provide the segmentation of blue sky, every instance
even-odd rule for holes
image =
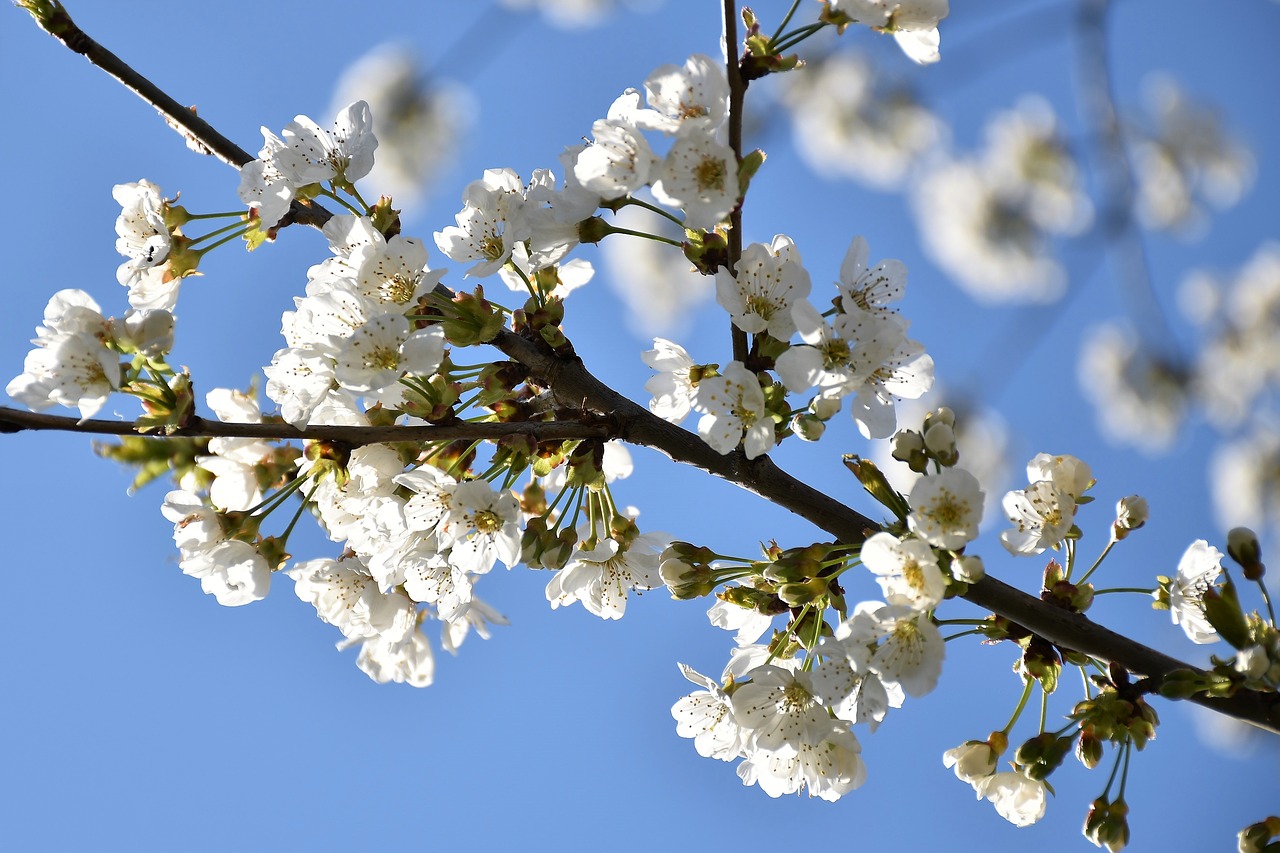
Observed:
[[[4,758],[0,811],[12,849],[383,849],[397,847],[562,850],[858,845],[876,849],[1084,849],[1078,828],[1107,771],[1064,767],[1044,822],[1026,831],[1011,828],[940,765],[942,751],[1003,725],[1019,694],[1009,649],[952,642],[938,691],[894,714],[875,736],[862,738],[869,782],[839,803],[767,797],[675,735],[669,706],[688,690],[675,662],[718,673],[732,640],[706,622],[704,604],[673,602],[660,589],[635,600],[620,623],[604,623],[576,607],[549,610],[543,575],[521,568],[486,579],[481,594],[513,621],[486,642],[471,637],[455,659],[439,653],[435,684],[424,690],[373,684],[281,577],[267,601],[223,609],[178,570],[157,485],[126,498],[130,474],[94,456],[83,437],[22,434],[0,440],[11,630],[0,651],[0,745]],[[183,3],[68,4],[80,26],[252,152],[262,124],[277,130],[300,112],[327,123],[331,90],[343,67],[388,39],[423,49],[426,65],[471,89],[478,113],[453,168],[406,219],[406,232],[424,236],[452,222],[462,187],[486,168],[510,166],[526,177],[580,139],[626,86],[639,86],[655,66],[718,50],[718,3],[668,3],[656,10],[620,13],[599,27],[570,33],[486,4],[413,4],[361,16],[348,4]],[[922,254],[903,199],[820,177],[799,162],[786,133],[773,130],[756,141],[770,156],[747,205],[745,239],[793,235],[818,288],[833,280],[850,237],[865,234],[874,258],[900,257],[912,272],[904,312],[950,386],[973,388],[1009,422],[1014,471],[1038,451],[1075,454],[1094,465],[1097,501],[1081,515],[1089,555],[1104,544],[1113,501],[1135,491],[1151,498],[1152,522],[1115,552],[1108,585],[1151,585],[1195,538],[1224,542],[1207,498],[1206,461],[1217,438],[1194,421],[1166,456],[1151,458],[1103,443],[1073,377],[1081,329],[1125,310],[1107,267],[1071,254],[1073,299],[1054,309],[976,307]],[[12,120],[0,146],[6,168],[7,306],[0,316],[0,362],[16,375],[47,298],[61,287],[88,289],[108,314],[124,312],[124,292],[115,282],[112,184],[147,178],[202,211],[234,208],[236,176],[221,163],[191,154],[138,100],[10,10],[0,13],[0,87]],[[1280,135],[1274,104],[1280,5],[1256,0],[1219,4],[1128,0],[1117,5],[1112,34],[1117,98],[1133,104],[1147,70],[1169,70],[1193,95],[1212,99],[1260,160],[1256,185],[1195,244],[1154,236],[1147,241],[1158,295],[1167,305],[1187,268],[1234,269],[1276,232]],[[959,3],[943,26],[943,63],[914,68],[883,38],[851,28],[841,45],[866,48],[941,111],[961,148],[977,145],[984,119],[1030,90],[1046,95],[1077,142],[1086,142],[1072,91],[1071,3],[1038,3],[1037,12],[1016,17],[994,0]],[[1238,828],[1277,810],[1280,758],[1274,737],[1231,753],[1206,746],[1195,710],[1162,702],[1159,738],[1134,760],[1129,795],[1135,849],[1227,849]],[[233,246],[206,261],[204,277],[184,285],[174,363],[189,365],[199,387],[244,387],[279,345],[279,317],[327,249],[320,234],[294,229],[250,258]],[[637,473],[618,490],[649,528],[743,555],[768,538],[799,546],[823,535],[742,491],[636,450]],[[571,298],[566,329],[591,370],[641,401],[648,340],[620,327],[620,302],[600,279]],[[838,457],[866,446],[843,417],[820,444],[783,447],[779,463],[869,513]],[[1100,603],[1091,616],[1173,655],[1204,663],[1208,655],[1137,597]],[[991,532],[978,542],[991,573],[1034,592],[1042,563],[1005,557]],[[680,339],[703,353],[728,352],[724,313],[707,305]],[[293,549],[300,557],[332,555],[318,534]],[[767,0],[756,11],[775,18],[786,4]],[[128,400],[103,411],[134,415]],[[963,602],[946,615],[979,615]]]

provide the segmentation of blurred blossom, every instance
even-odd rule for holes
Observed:
[[[1209,421],[1220,427],[1232,427],[1243,421],[1267,391],[1280,385],[1280,348],[1276,343],[1280,338],[1280,243],[1269,242],[1262,245],[1233,277],[1221,278],[1205,271],[1194,271],[1183,284],[1180,299],[1183,309],[1204,327],[1205,339],[1197,355],[1195,367],[1195,390],[1202,399]]]
[[[633,332],[642,337],[676,335],[687,328],[695,310],[712,295],[714,279],[695,272],[689,261],[678,248],[652,240],[625,235],[612,235],[599,244],[610,285],[627,307],[626,320]],[[683,231],[663,216],[635,206],[621,208],[611,223],[617,226],[679,240],[684,240]]]
[[[1252,432],[1241,439],[1223,445],[1214,454],[1209,468],[1210,484],[1216,517],[1221,527],[1245,526],[1260,530],[1269,525],[1274,529],[1280,529],[1280,426],[1274,418],[1263,418],[1256,423]]]
[[[500,0],[500,4],[509,9],[521,11],[533,11],[541,14],[554,26],[564,29],[588,28],[602,23],[620,8],[635,8],[651,10],[661,5],[662,0]]]
[[[909,89],[884,81],[866,56],[835,53],[808,63],[805,74],[789,75],[783,101],[793,117],[793,140],[802,158],[815,173],[826,176],[840,175],[884,191],[900,189],[913,166],[947,135],[944,123],[919,103]]]
[[[1060,137],[1052,108],[1042,99],[1027,96],[1013,110],[998,114],[987,126],[985,146],[975,158],[947,161],[930,170],[916,187],[913,203],[924,246],[929,255],[974,298],[986,302],[1051,302],[1062,296],[1066,274],[1051,253],[1051,237],[1076,235],[1089,225],[1093,215],[1090,201],[1081,189],[1074,160]]]
[[[1134,166],[1138,183],[1137,214],[1143,225],[1151,229],[1172,230],[1191,236],[1203,231],[1207,219],[1200,201],[1222,210],[1233,206],[1252,185],[1256,170],[1255,160],[1247,145],[1225,131],[1217,111],[1209,106],[1190,100],[1172,79],[1164,75],[1150,75],[1144,82],[1147,114],[1135,123]]]
[[[993,409],[975,405],[969,400],[948,398],[946,391],[936,389],[917,400],[905,400],[898,403],[898,422],[901,428],[919,429],[925,415],[943,406],[951,408],[955,413],[954,433],[956,446],[959,452],[958,464],[977,478],[985,499],[982,517],[985,523],[993,519],[1001,522],[999,506],[1009,480],[1008,454],[1010,439],[1008,428],[1003,418]],[[871,444],[870,457],[895,489],[905,495],[910,493],[916,482],[922,476],[892,457],[894,442],[878,441]]]
[[[1117,323],[1105,323],[1094,327],[1083,338],[1078,365],[1078,380],[1084,394],[1094,405],[1100,430],[1111,442],[1133,447],[1152,455],[1167,451],[1175,439],[1186,412],[1188,401],[1188,379],[1186,372],[1144,349],[1134,331]]]
[[[355,100],[365,100],[369,105],[379,146],[374,167],[368,179],[375,192],[393,196],[398,207],[406,207],[418,199],[430,181],[449,166],[461,141],[472,124],[474,110],[470,94],[459,84],[428,78],[419,64],[418,54],[408,47],[388,44],[376,48],[358,60],[343,73],[336,86],[333,100],[336,105],[344,105]]]

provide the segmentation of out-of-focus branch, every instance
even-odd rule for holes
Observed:
[[[1134,205],[1136,181],[1116,104],[1107,32],[1107,20],[1112,0],[1081,0],[1077,21],[1078,67],[1077,97],[1082,118],[1094,131],[1087,136],[1096,141],[1096,163],[1103,203],[1099,207],[1097,228],[1110,243],[1113,271],[1127,300],[1136,327],[1149,350],[1169,356],[1175,355],[1174,336],[1163,308],[1155,294],[1145,242],[1135,220]]]
[[[591,428],[604,430],[605,435],[658,450],[677,462],[688,464],[735,483],[800,516],[840,540],[850,544],[862,541],[881,525],[779,469],[767,456],[748,461],[740,452],[720,455],[695,435],[657,417],[592,376],[577,357],[560,357],[542,343],[503,329],[491,343],[530,370],[533,380],[548,388],[565,405],[583,412]],[[1158,679],[1175,669],[1196,669],[1109,630],[1080,615],[1065,611],[988,576],[968,589],[965,599],[1007,618],[1058,645],[1116,663],[1137,674]],[[1280,735],[1280,695],[1243,690],[1225,699],[1192,698],[1197,703]],[[375,438],[371,428],[309,427],[292,437],[334,438],[359,444],[383,440],[410,440],[406,431],[423,430],[423,437],[447,438],[441,430],[455,427],[380,427],[395,438]],[[584,430],[582,422],[555,424],[458,425],[457,429],[495,426],[511,434],[560,428]],[[223,138],[203,121],[180,123],[194,138],[211,146]],[[736,3],[725,0],[726,24],[727,53],[736,51]],[[124,71],[128,68],[105,49],[79,50],[60,36],[67,45],[96,63],[103,60]],[[1099,27],[1108,0],[1084,0],[1084,19]],[[201,421],[206,435],[245,435],[227,430],[253,426]],[[111,433],[134,432],[132,425],[89,421],[109,424]],[[115,77],[133,88],[127,75],[112,72]],[[97,44],[82,34],[76,45]],[[729,59],[731,83],[734,78],[734,60]],[[26,418],[50,418],[17,413]],[[42,7],[62,6],[43,1]],[[163,103],[177,104],[164,95]],[[576,433],[560,437],[585,437]]]

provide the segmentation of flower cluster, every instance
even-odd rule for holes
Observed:
[[[368,104],[358,100],[338,113],[331,130],[324,129],[306,116],[297,116],[278,136],[263,127],[264,145],[257,158],[242,167],[238,193],[241,200],[257,213],[262,228],[269,230],[277,226],[296,198],[305,199],[322,193],[324,182],[345,189],[367,175],[372,168],[378,142],[373,133],[373,120]]]
[[[789,81],[784,101],[793,122],[793,140],[798,152],[814,172],[825,176],[837,174],[881,190],[900,190],[915,167],[946,135],[942,122],[916,100],[906,87],[892,86],[884,80],[867,56],[833,53],[812,63],[805,74]]]
[[[977,157],[948,160],[928,171],[914,192],[914,207],[924,248],[971,295],[986,302],[1051,302],[1062,294],[1066,276],[1050,252],[1051,237],[1077,234],[1091,222],[1092,208],[1082,189],[1075,163],[1059,132],[1056,117],[1046,101],[1026,97],[1015,109],[996,116],[987,126],[985,146]]]

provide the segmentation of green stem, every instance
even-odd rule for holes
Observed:
[[[1118,540],[1112,539],[1107,545],[1093,564],[1079,580],[1075,582],[1078,585],[1085,583],[1092,574],[1098,568],[1109,553],[1112,548]]]
[[[775,53],[780,53],[793,47],[828,26],[826,22],[816,22],[786,34],[770,45]]]
[[[194,238],[191,238],[189,246],[193,248],[203,241],[226,232],[234,230],[241,234],[246,227],[246,223],[242,221],[237,221]]]
[[[769,40],[769,43],[772,47],[781,37],[785,28],[790,22],[800,5],[800,0],[794,0],[794,2]]]
[[[977,628],[965,631],[950,636],[944,637],[944,642],[949,642],[955,639],[971,635],[980,634],[985,632],[981,629],[975,629]]]
[[[1029,698],[1034,680],[1029,678],[1025,681],[1023,693],[1011,717],[1001,732],[1007,736],[1023,711]]]
[[[1260,590],[1261,596],[1267,608],[1271,626],[1274,628],[1276,627],[1276,616],[1271,599],[1265,584],[1260,576],[1256,581]]]
[[[1093,593],[1095,597],[1102,594],[1127,592],[1130,593],[1141,593],[1147,595],[1151,595],[1154,590],[1146,588],[1134,588],[1118,587],[1116,588],[1110,588],[1099,590],[1095,590]]]
[[[652,234],[622,227],[610,226],[609,234],[620,234],[644,238],[669,245],[679,248],[683,248],[683,243],[679,241],[659,235]]]
[[[310,490],[301,502],[292,518],[280,537],[280,543],[282,547],[287,541],[291,533],[301,516],[307,505],[312,499],[320,484],[321,478],[313,478],[316,480]]]
[[[186,217],[187,221],[191,221],[208,219],[234,217],[238,218],[242,218],[246,215],[244,210],[238,210],[238,211],[218,212],[213,213],[197,214],[188,213]]]
[[[661,207],[633,197],[628,197],[619,205],[619,209],[624,206],[637,206],[660,215],[684,229],[684,225],[683,221],[667,210]]]

